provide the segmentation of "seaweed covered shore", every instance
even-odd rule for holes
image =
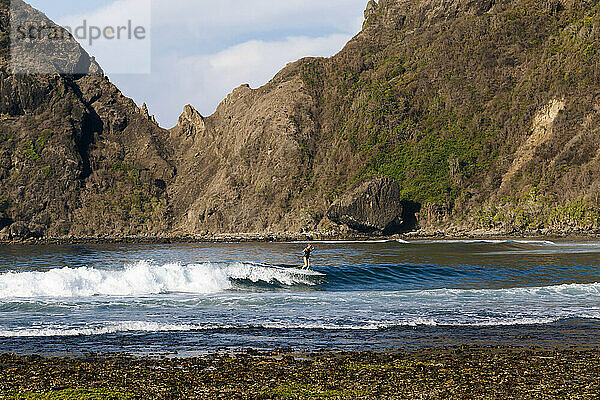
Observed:
[[[262,352],[249,351],[238,354],[213,354],[195,358],[140,358],[125,356],[49,357],[0,355],[0,399],[324,399],[525,399],[532,398],[591,399],[600,397],[600,349],[559,349],[484,347],[457,347],[453,348],[390,352],[326,352],[310,354],[286,352]]]

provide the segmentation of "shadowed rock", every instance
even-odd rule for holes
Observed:
[[[339,224],[344,224],[355,230],[366,233],[375,232],[391,233],[397,231],[403,224],[403,214],[404,208],[400,198],[400,188],[397,182],[389,178],[378,178],[367,182],[343,196],[333,203],[328,212],[329,219]]]

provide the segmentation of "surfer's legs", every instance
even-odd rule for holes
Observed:
[[[304,267],[305,269],[309,269],[310,267],[310,261],[308,257],[304,257]]]

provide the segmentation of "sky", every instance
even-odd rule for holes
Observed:
[[[74,28],[82,25],[84,20],[103,29],[107,27],[125,26],[128,21],[133,21],[132,27],[141,27],[144,31],[143,40],[136,41],[99,39],[90,44],[90,35],[79,40],[83,47],[96,58],[114,84],[139,104],[147,103],[150,113],[155,115],[161,126],[168,128],[174,126],[185,105],[190,103],[203,115],[207,116],[213,113],[220,102],[235,88],[244,83],[256,88],[266,83],[288,63],[307,56],[331,56],[341,50],[345,43],[361,29],[366,0],[101,0],[26,0],[33,6],[40,10],[57,23]]]

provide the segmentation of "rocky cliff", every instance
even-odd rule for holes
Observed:
[[[196,141],[185,160],[192,162],[191,170],[212,167],[212,172],[198,174],[205,179],[181,225],[198,229],[255,230],[324,230],[333,226],[326,213],[335,200],[347,194],[355,184],[381,175],[394,179],[400,185],[399,200],[415,204],[421,229],[451,232],[482,230],[502,232],[588,232],[599,228],[598,197],[598,146],[600,95],[599,5],[591,1],[493,1],[487,0],[417,1],[384,0],[368,3],[363,30],[337,55],[329,59],[304,59],[288,66],[264,87],[254,90],[241,86],[222,104],[215,115],[201,120],[202,134],[196,136],[185,123],[171,131],[175,136],[190,135]],[[194,179],[184,173],[178,180]]]
[[[504,233],[588,233],[600,230],[600,4],[584,0],[381,0],[367,5],[363,30],[333,58],[308,58],[289,65],[262,88],[239,87],[222,102],[213,116],[203,117],[191,106],[186,106],[177,126],[167,131],[157,126],[149,115],[124,96],[96,69],[80,76],[12,76],[7,69],[7,0],[1,0],[2,65],[0,84],[2,100],[0,123],[0,219],[4,234],[67,235],[197,235],[202,233],[338,231],[346,220],[355,229],[390,233],[416,228],[454,233],[482,230]],[[363,200],[378,193],[377,202]]]
[[[162,234],[171,228],[171,215],[166,183],[173,178],[176,169],[168,160],[172,151],[166,139],[169,133],[155,125],[147,115],[103,76],[101,69],[74,40],[56,51],[58,58],[77,69],[87,65],[87,74],[64,74],[12,75],[9,64],[10,48],[8,36],[10,27],[9,0],[0,0],[0,33],[3,37],[0,59],[0,229],[2,238],[123,235],[132,234]],[[44,15],[23,3],[17,10],[35,21],[48,21]]]

